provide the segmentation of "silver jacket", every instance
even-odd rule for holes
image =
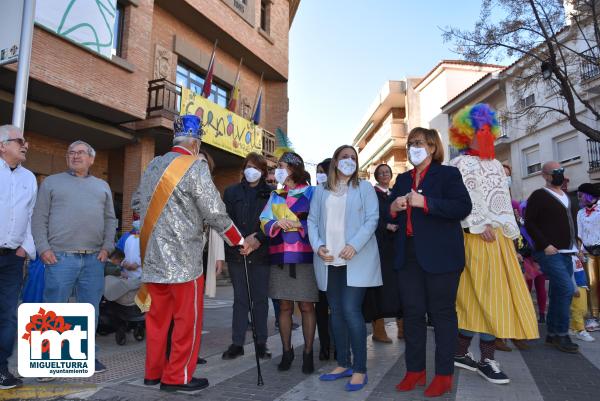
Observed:
[[[229,243],[223,233],[234,225],[226,212],[226,208],[212,180],[207,163],[199,159],[191,166],[172,193],[159,218],[148,241],[142,269],[142,281],[153,283],[180,283],[194,280],[202,274],[202,257],[205,240],[203,230],[205,223],[214,228]],[[140,185],[132,199],[132,209],[139,213],[143,224],[150,201],[159,180],[170,163],[181,154],[174,152],[170,152],[152,160],[143,174]]]

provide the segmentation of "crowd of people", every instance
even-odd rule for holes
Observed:
[[[11,126],[0,126],[0,173],[2,212],[0,226],[0,310],[7,318],[0,323],[0,389],[11,388],[22,383],[7,370],[16,335],[16,315],[25,259],[41,258],[45,266],[43,302],[88,302],[96,307],[96,320],[102,298],[128,305],[135,303],[145,312],[147,346],[144,385],[159,385],[164,391],[194,391],[208,386],[208,379],[194,377],[201,343],[204,295],[215,296],[215,279],[226,263],[234,291],[231,344],[221,355],[225,361],[243,356],[251,307],[258,359],[272,358],[267,345],[269,298],[273,299],[283,352],[277,370],[291,370],[296,355],[291,342],[294,310],[300,311],[303,339],[301,370],[306,375],[314,373],[313,344],[317,330],[320,342],[319,360],[335,359],[336,367],[318,378],[324,382],[346,379],[346,391],[358,391],[367,385],[367,321],[373,325],[373,342],[390,343],[384,319],[393,319],[405,344],[406,373],[395,389],[408,392],[426,384],[426,351],[427,325],[433,326],[435,341],[435,373],[424,394],[433,398],[451,391],[455,367],[475,372],[493,384],[505,384],[511,381],[495,358],[495,350],[510,351],[509,339],[521,350],[530,347],[526,341],[539,338],[538,323],[546,325],[546,343],[566,353],[579,352],[573,340],[594,341],[588,332],[599,329],[600,223],[600,186],[586,182],[577,189],[580,210],[576,213],[565,188],[564,168],[552,161],[543,164],[542,176],[546,183],[525,201],[511,199],[510,168],[495,160],[494,141],[499,132],[495,112],[485,104],[464,107],[453,119],[449,139],[461,155],[444,164],[444,148],[437,130],[416,127],[407,135],[407,159],[414,168],[394,178],[391,167],[383,163],[374,170],[375,186],[359,177],[357,150],[345,144],[317,166],[315,186],[301,156],[291,149],[281,148],[274,172],[261,154],[249,153],[242,163],[239,182],[225,189],[222,199],[212,180],[214,162],[201,147],[202,121],[195,115],[176,117],[172,150],[150,161],[131,203],[135,213],[132,230],[115,245],[116,221],[109,184],[89,174],[96,153],[90,145],[78,140],[67,148],[67,171],[47,177],[38,189],[34,175],[22,166],[28,147],[21,131]],[[479,342],[479,359],[469,350],[476,334]],[[530,292],[534,287],[537,295],[537,317]],[[96,373],[107,369],[97,359]]]

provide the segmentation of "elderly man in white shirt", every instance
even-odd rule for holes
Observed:
[[[35,176],[28,170],[20,165],[25,161],[28,145],[21,130],[11,125],[2,125],[0,129],[0,200],[0,341],[0,390],[13,388],[21,385],[22,381],[14,377],[8,370],[8,358],[12,355],[17,329],[17,307],[19,295],[23,279],[23,266],[27,254],[31,259],[35,259],[35,247],[31,232],[31,218],[36,199],[37,187]]]

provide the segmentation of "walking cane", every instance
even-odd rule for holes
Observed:
[[[257,335],[255,323],[254,309],[254,305],[253,300],[251,294],[251,290],[248,273],[248,269],[246,255],[244,255],[244,264],[246,280],[250,313],[250,317],[255,353],[257,369],[257,376],[258,374],[257,383],[258,386],[263,386],[264,384],[261,372],[258,350]]]

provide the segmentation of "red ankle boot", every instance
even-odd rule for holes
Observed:
[[[434,379],[425,391],[424,395],[427,397],[437,397],[451,391],[452,387],[453,375],[435,375]]]
[[[426,371],[424,370],[419,372],[413,372],[407,371],[407,372],[403,380],[398,384],[396,386],[397,391],[403,391],[401,392],[413,390],[417,385],[424,386],[426,381]]]

